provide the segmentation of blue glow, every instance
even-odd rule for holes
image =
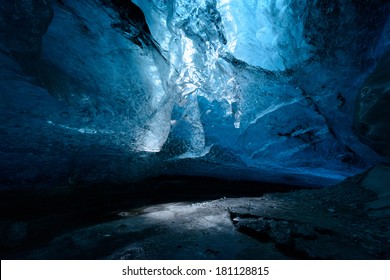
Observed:
[[[325,5],[323,1],[311,1],[183,0],[168,1],[152,0],[135,0],[127,19],[108,1],[79,1],[47,1],[33,9],[19,10],[26,32],[16,33],[6,14],[10,7],[6,6],[1,13],[0,22],[6,31],[1,35],[0,72],[0,129],[2,136],[0,163],[5,186],[26,182],[61,180],[95,181],[114,178],[118,181],[138,180],[163,174],[209,175],[245,180],[250,179],[313,185],[328,185],[365,170],[382,158],[354,132],[355,101],[365,81],[389,46],[389,5],[376,1],[365,5],[341,0]]]

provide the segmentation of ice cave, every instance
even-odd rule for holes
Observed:
[[[0,259],[390,259],[390,63],[390,3],[384,0],[19,0],[0,0]]]

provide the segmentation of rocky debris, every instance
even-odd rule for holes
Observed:
[[[243,233],[253,237],[261,242],[268,242],[273,243],[275,248],[290,257],[301,259],[333,259],[356,258],[371,259],[379,256],[373,256],[368,253],[361,250],[363,244],[359,244],[359,240],[350,241],[348,236],[343,236],[339,233],[327,228],[314,227],[309,224],[303,224],[292,221],[259,218],[244,218],[235,223],[238,230]],[[344,249],[340,251],[340,245]],[[238,213],[230,213],[234,215]]]
[[[348,179],[337,186],[323,189],[302,190],[286,193],[267,194],[260,198],[250,198],[245,201],[245,205],[237,201],[230,201],[229,214],[233,223],[239,231],[253,237],[259,241],[271,243],[276,249],[293,258],[314,259],[390,259],[390,223],[388,219],[388,213],[382,209],[372,209],[372,205],[385,201],[388,192],[386,191],[383,171],[385,167],[380,167],[379,172],[376,168],[363,174]],[[371,175],[378,172],[382,175],[373,180]]]

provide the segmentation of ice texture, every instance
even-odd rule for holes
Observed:
[[[215,176],[243,180],[259,180],[308,185],[328,185],[360,172],[381,160],[386,139],[376,140],[388,127],[379,112],[373,119],[364,108],[375,108],[381,102],[372,101],[368,106],[361,94],[363,86],[376,87],[370,83],[370,74],[382,77],[381,86],[386,87],[389,80],[387,64],[379,63],[389,50],[389,3],[377,0],[373,1],[213,0],[134,0],[36,1],[18,0],[12,5],[7,2],[0,10],[1,43],[0,48],[1,171],[1,185],[6,186],[35,182],[63,180],[69,182],[128,181],[161,175],[183,174]],[[380,99],[386,100],[389,91],[383,90]]]

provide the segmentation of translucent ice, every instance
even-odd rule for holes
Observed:
[[[22,178],[68,178],[90,181],[108,178],[121,181],[168,174],[210,175],[241,179],[269,180],[299,184],[325,185],[361,171],[381,159],[376,152],[387,148],[385,140],[376,141],[381,131],[387,131],[382,117],[362,112],[362,108],[375,108],[378,102],[365,103],[360,92],[363,85],[376,86],[364,81],[376,68],[375,77],[382,75],[384,67],[375,65],[389,49],[389,4],[379,0],[372,1],[212,0],[135,0],[35,1],[20,0],[15,5],[5,4],[0,11],[1,41],[1,128],[3,142],[1,164],[6,167],[1,177],[8,182],[24,181],[13,176],[18,169],[28,170],[19,173]],[[61,164],[53,174],[47,171],[56,158],[61,158]],[[386,100],[386,91],[382,91],[380,100]],[[358,133],[353,129],[354,119],[357,123]],[[22,164],[26,150],[28,163]],[[381,85],[388,85],[388,74],[385,79]],[[381,125],[370,122],[381,119]],[[379,141],[383,147],[374,147]],[[6,166],[11,159],[14,164]]]

